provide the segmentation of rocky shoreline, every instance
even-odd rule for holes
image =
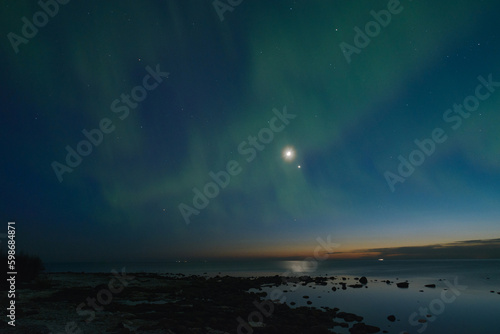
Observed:
[[[297,306],[283,297],[282,289],[294,290],[301,286],[325,286],[331,284],[330,292],[340,289],[367,287],[368,280],[364,277],[355,280],[338,277],[287,277],[275,276],[246,278],[225,276],[185,276],[181,274],[169,275],[139,273],[129,274],[115,272],[111,274],[56,273],[47,275],[48,283],[44,289],[29,284],[20,288],[17,301],[17,324],[15,330],[3,321],[0,326],[1,333],[59,334],[96,333],[118,334],[143,333],[149,334],[170,333],[210,333],[215,334],[232,333],[333,333],[340,328],[351,333],[387,333],[387,331],[363,322],[363,317],[334,308],[309,306],[313,302],[307,301],[307,306]],[[262,291],[263,287],[276,287],[270,295]],[[395,321],[394,316],[390,315],[386,321]],[[0,301],[4,304],[3,293]]]

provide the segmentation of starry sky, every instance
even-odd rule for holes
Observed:
[[[109,1],[48,1],[45,10],[36,1],[2,1],[0,14],[1,48],[0,132],[1,140],[0,188],[0,224],[16,221],[18,248],[51,261],[156,260],[225,257],[280,257],[311,256],[319,238],[330,238],[345,257],[392,255],[406,249],[410,255],[430,245],[452,245],[450,255],[468,256],[461,247],[481,246],[483,258],[500,249],[500,30],[497,17],[500,8],[497,0],[448,2],[398,1],[183,0]]]

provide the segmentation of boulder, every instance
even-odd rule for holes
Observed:
[[[376,333],[380,332],[380,328],[375,326],[367,325],[363,323],[356,323],[358,324],[354,324],[349,330],[350,333],[353,334],[359,334],[372,333]]]

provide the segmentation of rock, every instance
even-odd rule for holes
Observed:
[[[428,284],[424,286],[430,288],[434,288],[437,286],[434,284]]]
[[[380,328],[375,326],[367,325],[363,323],[356,323],[358,324],[354,324],[349,330],[350,333],[353,334],[359,334],[372,333],[376,333],[380,332]]]
[[[358,322],[363,320],[363,317],[357,315],[352,313],[340,312],[336,315],[337,318],[341,318],[348,322],[358,321]]]
[[[407,282],[400,282],[396,284],[398,286],[396,287],[403,288],[407,288],[409,287],[409,283]]]
[[[395,322],[396,319],[394,315],[390,315],[386,318],[391,322]]]
[[[360,278],[359,281],[361,284],[367,284],[368,281],[366,277],[364,276]]]
[[[331,287],[333,288],[330,290],[335,291],[338,289],[336,287]]]
[[[307,304],[310,305],[312,304],[312,301],[307,301]]]
[[[349,287],[354,288],[361,288],[364,286],[361,284],[351,284],[353,285],[349,285]]]

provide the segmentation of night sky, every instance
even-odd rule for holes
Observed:
[[[1,175],[0,230],[7,230],[7,221],[16,221],[18,249],[41,256],[46,261],[161,260],[224,257],[278,257],[311,256],[319,237],[337,243],[342,256],[409,254],[448,243],[449,256],[489,256],[500,249],[500,41],[499,1],[347,1],[180,0],[116,1],[62,1],[45,9],[53,15],[36,14],[44,9],[35,1],[2,1],[0,25],[1,83],[0,97]],[[462,252],[465,245],[481,252]]]

